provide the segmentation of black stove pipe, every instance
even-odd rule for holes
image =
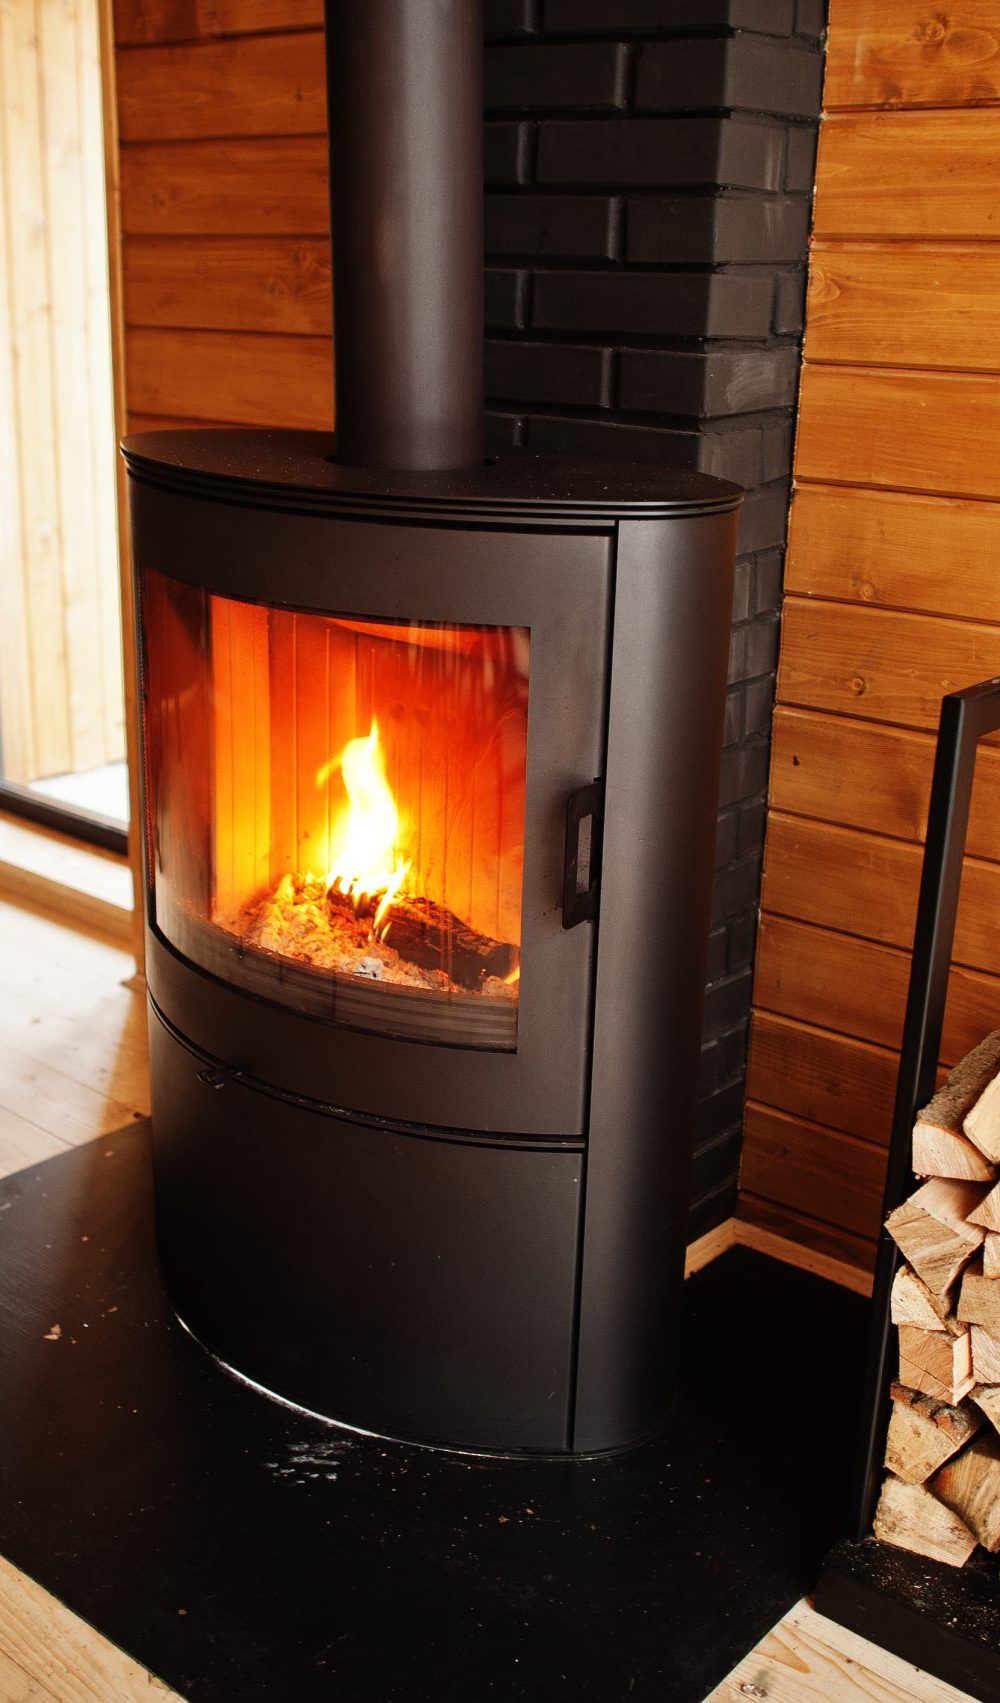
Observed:
[[[482,0],[326,0],[326,22],[333,258],[337,462],[399,470],[449,470],[479,465],[483,457]]]

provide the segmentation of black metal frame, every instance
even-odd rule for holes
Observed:
[[[942,701],[887,1172],[873,1294],[873,1306],[863,1406],[863,1429],[851,1505],[852,1534],[858,1542],[870,1534],[881,1480],[893,1374],[890,1293],[900,1259],[899,1249],[884,1227],[884,1220],[912,1190],[911,1139],[916,1112],[934,1095],[948,987],[978,740],[1000,729],[1000,680],[999,676],[945,697]]]

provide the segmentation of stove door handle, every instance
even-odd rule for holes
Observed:
[[[603,780],[595,779],[592,783],[577,789],[568,796],[566,811],[566,829],[562,903],[562,922],[564,930],[597,916],[600,883],[604,790]]]

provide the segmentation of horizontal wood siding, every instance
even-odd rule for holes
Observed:
[[[188,424],[268,425],[328,429],[332,423],[331,294],[322,5],[310,0],[118,0],[115,9],[129,429]]]
[[[750,1222],[857,1264],[870,1265],[877,1232],[941,694],[1000,673],[1000,20],[994,0],[965,0],[947,15],[915,0],[831,0],[825,124],[822,131],[776,716],[740,1213]],[[942,1055],[952,1065],[1000,1021],[1000,752],[993,742],[980,748]]]

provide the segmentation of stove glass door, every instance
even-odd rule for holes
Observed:
[[[526,627],[390,621],[289,610],[222,596],[147,569],[143,574],[149,854],[155,923],[169,942],[202,969],[276,1002],[345,1026],[405,1038],[502,1052],[517,1048],[525,816],[530,636]]]

